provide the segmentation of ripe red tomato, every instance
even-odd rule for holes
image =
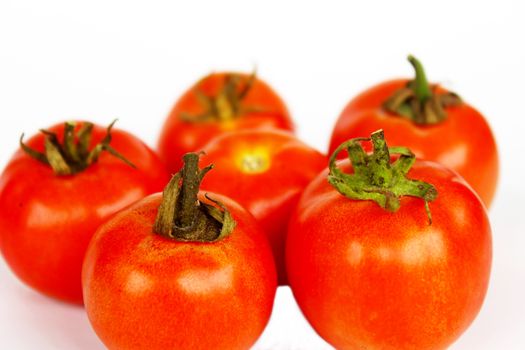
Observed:
[[[58,176],[51,167],[31,157],[21,149],[17,151],[7,165],[0,179],[0,234],[2,255],[14,272],[24,283],[45,294],[65,301],[82,304],[81,269],[84,254],[90,239],[99,225],[114,213],[149,194],[161,190],[169,178],[164,166],[155,154],[141,141],[129,133],[115,129],[111,131],[110,151],[116,150],[135,165],[136,169],[107,152],[100,154],[98,160],[90,165],[71,162],[74,174]],[[76,154],[81,158],[88,155],[85,151],[104,141],[106,129],[95,125],[91,132],[91,139],[85,150]],[[47,136],[39,134],[27,141],[27,146],[42,153]],[[56,133],[58,141],[64,138],[64,123],[50,127],[49,132]],[[88,127],[90,123],[80,122],[74,127],[77,133],[82,127]],[[52,162],[59,169],[60,162]]]
[[[208,190],[225,195],[235,200],[251,212],[262,226],[271,244],[275,258],[280,284],[286,284],[286,276],[284,264],[284,250],[288,220],[304,188],[326,165],[326,157],[314,149],[308,146],[289,133],[275,130],[245,130],[224,135],[208,143],[203,149],[205,154],[202,158],[203,162],[215,164],[216,169],[203,180],[202,188]]]
[[[174,235],[168,237],[155,233],[159,213],[163,211],[161,201],[166,209],[171,206],[165,202],[178,195],[166,190],[163,195],[154,194],[118,214],[99,228],[88,249],[83,267],[83,281],[86,310],[93,327],[108,349],[145,349],[154,350],[177,349],[181,350],[238,349],[248,349],[253,345],[264,329],[270,317],[277,285],[276,273],[269,245],[259,226],[248,212],[230,199],[216,194],[206,194],[215,201],[220,201],[220,207],[227,211],[236,224],[232,230],[223,237],[210,236],[205,239],[194,232],[185,238]],[[192,219],[188,228],[173,218],[174,228],[185,234],[198,225]],[[199,192],[200,205],[196,207],[201,209],[204,203],[213,204],[204,197],[204,192]],[[195,202],[190,195],[185,202],[195,206]],[[171,183],[178,184],[179,178]]]
[[[190,89],[176,102],[163,127],[159,142],[159,154],[173,173],[179,170],[182,163],[182,157],[185,153],[198,150],[213,138],[227,131],[260,128],[275,128],[289,130],[293,130],[293,124],[290,118],[289,113],[282,99],[263,81],[257,78],[254,74],[250,75],[237,73],[213,73],[202,79]]]
[[[341,113],[332,135],[330,146],[330,154],[340,144],[347,139],[369,134],[377,129],[383,129],[388,136],[390,144],[407,146],[420,158],[438,162],[458,172],[473,188],[480,196],[487,207],[491,204],[497,185],[499,163],[495,139],[487,122],[477,110],[437,85],[429,87],[420,63],[413,58],[409,58],[416,67],[416,80],[401,79],[384,82],[365,91],[352,100]]]
[[[328,170],[318,176],[304,191],[289,227],[286,255],[288,278],[295,297],[305,316],[320,335],[337,349],[444,349],[457,339],[475,318],[482,304],[488,285],[491,263],[491,231],[484,207],[479,199],[462,178],[439,164],[427,161],[416,161],[408,176],[418,180],[412,190],[419,191],[424,182],[433,184],[438,196],[430,204],[432,222],[430,226],[425,212],[425,201],[409,196],[400,197],[397,213],[385,210],[371,200],[352,200],[343,195],[327,181]],[[376,199],[384,204],[397,198],[396,193],[381,187],[381,181],[389,181],[390,175],[370,176],[377,181],[369,186],[370,192],[344,180],[356,167],[351,167],[348,161],[341,161],[336,166],[344,172],[338,185],[350,193],[357,188],[357,195]],[[363,163],[375,163],[371,158]],[[357,155],[351,162],[361,159]],[[390,209],[395,212],[395,202]],[[370,174],[360,169],[361,174]]]

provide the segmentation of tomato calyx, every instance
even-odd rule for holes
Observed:
[[[417,124],[424,125],[430,125],[439,123],[447,118],[446,108],[462,104],[461,98],[456,94],[452,92],[440,93],[436,92],[436,86],[432,86],[428,83],[424,69],[420,61],[410,54],[408,60],[414,68],[415,72],[415,78],[407,83],[405,87],[395,91],[389,99],[383,104],[383,108],[389,112],[406,118]]]
[[[76,122],[65,122],[63,139],[61,143],[56,133],[43,129],[39,130],[45,135],[44,145],[45,151],[41,152],[32,149],[23,142],[24,134],[22,134],[19,142],[21,147],[24,152],[33,158],[51,167],[57,176],[64,176],[73,175],[83,171],[93,164],[97,162],[101,153],[105,151],[132,167],[136,168],[134,164],[113,148],[110,145],[112,138],[111,131],[117,120],[114,120],[107,128],[106,134],[102,141],[91,150],[89,148],[94,125],[86,121],[75,135]]]
[[[206,198],[215,205],[206,204],[198,199],[199,188],[203,178],[213,167],[212,164],[200,170],[198,165],[200,153],[186,153],[183,158],[184,164],[182,169],[174,175],[164,190],[163,197],[153,229],[154,232],[168,238],[180,241],[201,242],[215,242],[228,236],[236,226],[236,222],[222,203],[211,198],[206,193]]]
[[[383,208],[391,212],[396,212],[400,206],[400,197],[409,196],[420,198],[424,200],[426,213],[430,224],[432,223],[432,217],[428,203],[436,199],[438,194],[436,188],[431,184],[422,181],[411,179],[406,176],[415,161],[415,155],[406,147],[388,147],[384,137],[384,130],[379,130],[371,134],[371,138],[354,138],[341,144],[330,157],[328,181],[337,191],[348,198],[356,200],[370,200],[374,201]],[[350,174],[343,173],[337,166],[336,160],[339,153],[343,150],[347,151],[354,173]],[[360,142],[372,141],[373,147],[373,152],[367,155]],[[397,160],[391,163],[391,154],[399,155]]]
[[[236,74],[226,74],[222,86],[216,95],[210,96],[203,92],[199,85],[211,76],[207,76],[200,81],[195,88],[194,92],[198,102],[204,111],[200,114],[194,115],[187,113],[181,113],[180,117],[183,121],[190,122],[201,122],[220,121],[225,122],[233,120],[244,114],[251,113],[260,113],[269,112],[265,109],[258,106],[246,106],[243,101],[253,87],[257,77],[255,69],[252,74],[247,79],[243,79],[242,75]]]

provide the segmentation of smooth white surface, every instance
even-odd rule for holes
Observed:
[[[523,219],[525,141],[525,111],[524,104],[525,56],[523,36],[525,32],[525,7],[518,1],[440,1],[424,6],[421,1],[320,2],[244,1],[176,2],[172,1],[38,1],[0,0],[0,166],[3,167],[16,147],[21,131],[31,134],[40,128],[65,119],[84,118],[104,124],[119,116],[118,127],[130,130],[154,146],[161,125],[174,100],[200,76],[214,70],[232,69],[249,71],[257,64],[260,76],[272,84],[287,102],[298,125],[299,136],[310,144],[324,151],[336,117],[350,98],[363,89],[384,79],[413,74],[405,56],[411,52],[423,61],[431,80],[445,83],[484,113],[493,127],[498,141],[501,158],[501,175],[497,197],[490,211],[494,241],[494,258],[492,280],[485,304],[477,320],[452,349],[525,349],[525,223]],[[44,298],[22,286],[9,271],[2,259],[0,263],[0,349],[102,349],[82,310]],[[288,288],[278,292],[272,320],[256,349],[329,349],[302,319]]]

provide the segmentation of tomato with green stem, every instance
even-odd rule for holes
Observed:
[[[202,158],[203,162],[215,163],[217,170],[205,178],[202,185],[203,189],[226,195],[238,202],[251,212],[261,225],[269,239],[273,250],[278,272],[280,285],[286,284],[286,276],[284,264],[284,251],[288,221],[291,214],[303,190],[312,179],[325,167],[326,157],[316,150],[307,145],[288,132],[273,130],[245,130],[227,134],[217,138],[202,148],[205,154]]]
[[[415,58],[409,55],[409,61],[414,67],[416,75],[414,80],[403,79],[387,81],[370,88],[353,99],[345,108],[338,119],[331,138],[330,154],[345,140],[362,135],[367,135],[376,130],[383,129],[392,144],[402,144],[408,147],[420,158],[438,162],[458,172],[473,188],[480,196],[487,207],[491,205],[496,189],[499,170],[499,159],[495,139],[490,127],[484,117],[473,107],[454,94],[437,85],[429,85],[421,63]]]
[[[200,182],[211,167],[198,168],[199,154],[191,153],[184,156],[184,167],[173,178],[162,194],[155,194],[119,213],[99,228],[88,249],[83,268],[83,281],[86,310],[94,330],[109,349],[145,349],[154,350],[177,349],[181,350],[248,349],[254,344],[264,329],[270,317],[277,285],[277,279],[271,251],[266,238],[252,216],[238,204],[225,196],[199,191]]]
[[[173,108],[162,129],[158,147],[160,156],[166,163],[170,171],[175,172],[180,168],[182,157],[185,153],[198,150],[215,137],[229,131],[249,129],[274,128],[292,131],[294,127],[288,111],[283,101],[269,85],[257,77],[254,71],[252,75],[237,73],[211,73],[202,79],[190,89],[182,95]]]
[[[84,254],[90,239],[99,225],[114,213],[151,193],[159,191],[170,179],[165,167],[155,153],[136,137],[124,131],[113,129],[113,123],[107,129],[87,122],[69,122],[53,126],[23,143],[21,139],[21,147],[8,163],[0,178],[0,247],[5,260],[16,275],[29,286],[49,296],[77,304],[82,304],[81,269]]]
[[[463,333],[479,312],[488,286],[492,257],[491,230],[485,209],[479,198],[459,175],[439,164],[415,159],[414,154],[405,147],[388,148],[382,132],[374,132],[371,137],[374,152],[366,154],[362,144],[370,139],[356,138],[341,144],[332,155],[328,169],[317,177],[305,190],[290,223],[286,248],[286,259],[289,282],[299,306],[310,323],[323,338],[338,349],[445,349]],[[343,149],[347,151],[351,162],[345,161],[336,162],[336,158]]]

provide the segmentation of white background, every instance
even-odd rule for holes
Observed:
[[[65,119],[84,118],[104,124],[119,116],[118,127],[130,130],[154,146],[163,120],[176,98],[199,77],[213,70],[231,69],[249,71],[257,64],[260,76],[272,84],[287,102],[298,125],[298,134],[307,142],[325,152],[333,123],[345,103],[360,90],[385,79],[413,74],[405,56],[411,52],[422,60],[430,78],[456,91],[485,114],[496,133],[501,159],[501,179],[496,199],[490,211],[494,241],[494,259],[492,279],[487,299],[477,320],[452,349],[525,349],[525,224],[523,212],[525,189],[522,184],[524,167],[525,81],[525,7],[517,1],[440,1],[424,6],[422,1],[319,2],[241,1],[180,2],[170,1],[0,1],[0,167],[4,166],[17,145],[21,132],[33,134],[37,129]],[[1,260],[0,265],[0,349],[102,349],[82,310],[42,297],[19,283]],[[329,349],[301,318],[288,288],[278,292],[272,320],[256,349]]]

